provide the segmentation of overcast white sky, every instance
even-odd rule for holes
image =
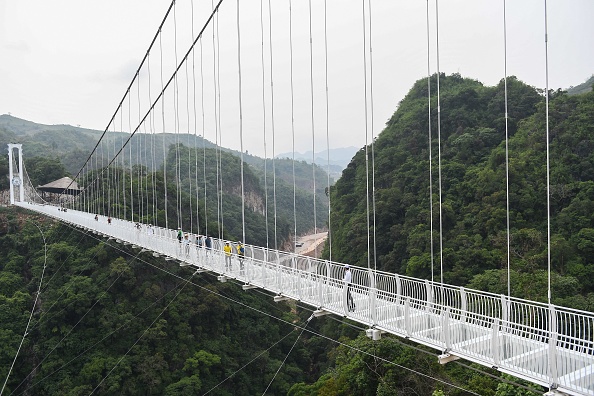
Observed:
[[[70,124],[104,131],[144,55],[170,3],[165,0],[0,0],[0,112],[44,124]],[[328,110],[330,147],[363,146],[372,133],[377,135],[415,81],[427,75],[427,0],[372,0],[370,19],[366,1],[364,20],[362,0],[327,0]],[[292,151],[292,130],[296,131],[296,151],[326,149],[324,0],[312,0],[312,56],[310,61],[308,0],[292,0],[292,49],[289,37],[289,0],[272,0],[272,19],[268,13],[268,0],[264,0],[264,46],[260,21],[260,0],[241,0],[242,133],[244,150],[263,156],[265,136],[267,155],[271,157],[274,125],[274,153]],[[213,142],[217,132],[226,147],[240,148],[236,0],[223,0],[219,21],[219,72],[214,76],[212,30],[207,29],[202,48],[202,81],[198,48],[192,55],[188,69],[182,68],[177,91],[166,96],[166,121],[156,119],[139,130],[161,132],[163,122],[168,132],[194,130]],[[439,6],[439,60],[441,72],[462,74],[492,86],[504,77],[503,0],[441,0]],[[594,73],[594,0],[548,0],[549,84],[552,89],[581,84]],[[207,19],[212,0],[178,0],[174,19],[165,26],[160,48],[151,54],[150,63],[141,72],[141,78],[114,129],[133,130],[160,89],[161,53],[165,83],[175,64],[174,36],[177,36],[177,56],[179,62],[191,43],[192,17],[196,34]],[[532,86],[545,87],[544,0],[507,0],[507,71]],[[437,69],[435,0],[429,1],[430,69],[433,74]],[[215,81],[220,88],[220,127],[214,122]],[[367,62],[367,110],[366,104],[364,58]],[[291,92],[291,53],[293,57],[293,96]],[[369,55],[369,42],[373,47],[373,63]],[[294,108],[294,120],[291,124],[291,100]],[[169,105],[179,103],[176,112]],[[363,20],[367,28],[364,42]]]

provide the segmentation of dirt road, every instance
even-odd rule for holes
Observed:
[[[321,253],[323,245],[328,236],[328,232],[319,232],[321,233],[307,235],[303,236],[297,238],[297,245],[302,244],[302,246],[296,248],[296,253],[313,257],[318,257]]]

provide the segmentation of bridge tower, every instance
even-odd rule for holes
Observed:
[[[9,168],[10,190],[10,204],[15,204],[15,188],[18,188],[19,192],[19,201],[24,203],[24,187],[23,182],[24,174],[23,170],[22,149],[22,144],[8,144],[9,160]],[[14,168],[14,164],[13,157],[15,148],[18,153],[18,173]]]

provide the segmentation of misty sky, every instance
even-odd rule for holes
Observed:
[[[261,25],[261,0],[240,0],[240,26],[242,94],[240,103],[238,68],[237,1],[224,0],[220,9],[216,48],[212,38],[212,25],[206,28],[200,50],[196,47],[162,107],[169,114],[139,128],[140,132],[161,131],[202,134],[213,142],[218,135],[224,145],[238,150],[243,139],[243,149],[262,156],[266,139],[266,154],[292,151],[293,133],[296,151],[325,150],[328,136],[330,147],[361,146],[377,135],[415,81],[427,75],[437,70],[436,8],[434,0],[429,1],[429,61],[427,51],[427,0],[372,0],[370,13],[368,1],[328,0],[326,22],[322,0],[312,0],[311,19],[312,45],[309,41],[310,18],[307,0],[293,0],[289,19],[289,0],[271,0],[271,15],[265,0]],[[144,0],[0,0],[0,112],[44,124],[69,124],[104,131],[112,117],[169,6],[170,1]],[[439,0],[439,68],[444,73],[455,72],[493,86],[504,77],[503,0]],[[594,74],[594,1],[590,0],[548,0],[549,88],[567,88],[581,83]],[[161,74],[165,81],[189,48],[195,34],[202,28],[211,8],[211,0],[178,0],[174,18],[164,27],[160,51],[153,52],[122,112],[110,129],[133,131],[161,87]],[[544,0],[507,0],[507,73],[537,87],[545,87]],[[328,104],[326,108],[326,53],[327,57]],[[244,117],[239,122],[239,103]],[[291,95],[291,64],[294,72]],[[218,54],[218,66],[214,59],[215,47]],[[217,124],[214,109],[220,117]]]

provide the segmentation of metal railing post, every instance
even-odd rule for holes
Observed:
[[[376,278],[376,274],[373,270],[369,269],[368,271],[369,277],[369,301],[370,317],[373,325],[377,325],[376,301],[377,297]]]
[[[495,366],[499,366],[500,362],[499,343],[499,331],[500,321],[498,318],[494,318],[491,331],[492,335],[491,342],[492,355],[493,361]]]

